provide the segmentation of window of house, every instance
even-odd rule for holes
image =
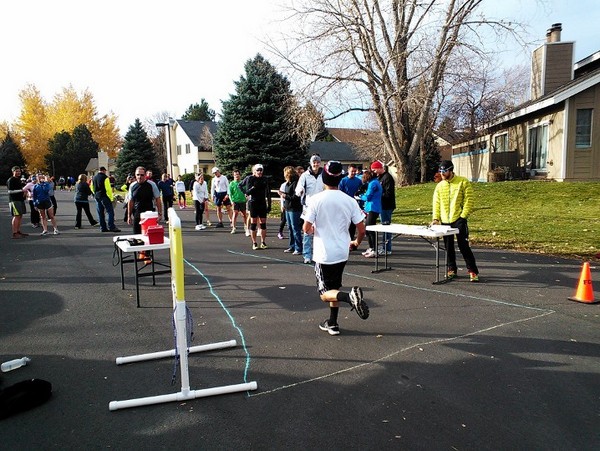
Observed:
[[[177,148],[177,155],[181,155],[181,145],[177,145],[176,150]]]
[[[185,148],[186,154],[190,154],[191,152],[191,145],[189,144],[184,145],[186,146],[186,150]]]
[[[587,148],[591,147],[592,125],[592,115],[593,109],[577,109],[576,120],[576,148]]]
[[[508,133],[503,133],[494,137],[494,146],[495,152],[506,152],[509,150],[508,143]]]

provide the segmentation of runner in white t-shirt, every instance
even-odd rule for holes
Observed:
[[[342,164],[337,161],[330,161],[325,166],[322,173],[324,191],[313,195],[303,216],[304,220],[303,231],[307,234],[313,235],[313,257],[318,290],[322,301],[330,303],[330,317],[319,325],[320,330],[327,331],[331,336],[340,334],[337,321],[340,302],[348,303],[356,311],[360,318],[367,319],[369,315],[369,309],[363,298],[362,288],[354,286],[349,293],[340,291],[344,269],[349,256],[349,245],[359,246],[365,235],[366,227],[363,221],[364,215],[355,200],[338,190],[339,183],[344,174]],[[351,222],[356,224],[357,234],[357,239],[350,243],[349,226]]]

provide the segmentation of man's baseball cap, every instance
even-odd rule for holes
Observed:
[[[264,169],[262,164],[255,164],[253,167],[253,171],[255,171],[259,169]]]
[[[219,168],[217,167],[213,167],[211,171],[212,174],[215,174],[216,172],[220,172]]]
[[[449,160],[446,160],[442,161],[439,167],[440,172],[441,171],[444,171],[453,170],[454,168],[453,162]]]

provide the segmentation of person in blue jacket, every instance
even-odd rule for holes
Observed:
[[[362,177],[362,181],[368,185],[365,193],[361,195],[361,198],[364,202],[364,210],[367,215],[366,222],[366,226],[375,225],[382,210],[382,196],[383,190],[379,181],[373,171],[369,170],[364,170]],[[376,256],[377,250],[375,244],[376,239],[375,232],[371,232],[367,231],[367,236],[369,244],[369,248],[361,254],[367,258],[372,258]]]

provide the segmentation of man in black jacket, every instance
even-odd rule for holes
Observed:
[[[387,225],[391,224],[392,214],[396,207],[395,192],[395,182],[393,178],[381,161],[377,160],[371,164],[371,169],[375,172],[382,187],[382,210],[380,215],[381,225]],[[384,236],[384,243],[377,251],[381,256],[384,252],[389,255],[392,251],[391,234],[386,233]]]
[[[102,232],[109,232],[109,231],[117,233],[121,231],[116,226],[114,222],[113,193],[109,178],[106,174],[106,168],[102,166],[92,180],[91,189],[94,194],[95,199],[97,203],[97,212]],[[108,218],[108,225],[105,218],[105,217],[105,211]]]

